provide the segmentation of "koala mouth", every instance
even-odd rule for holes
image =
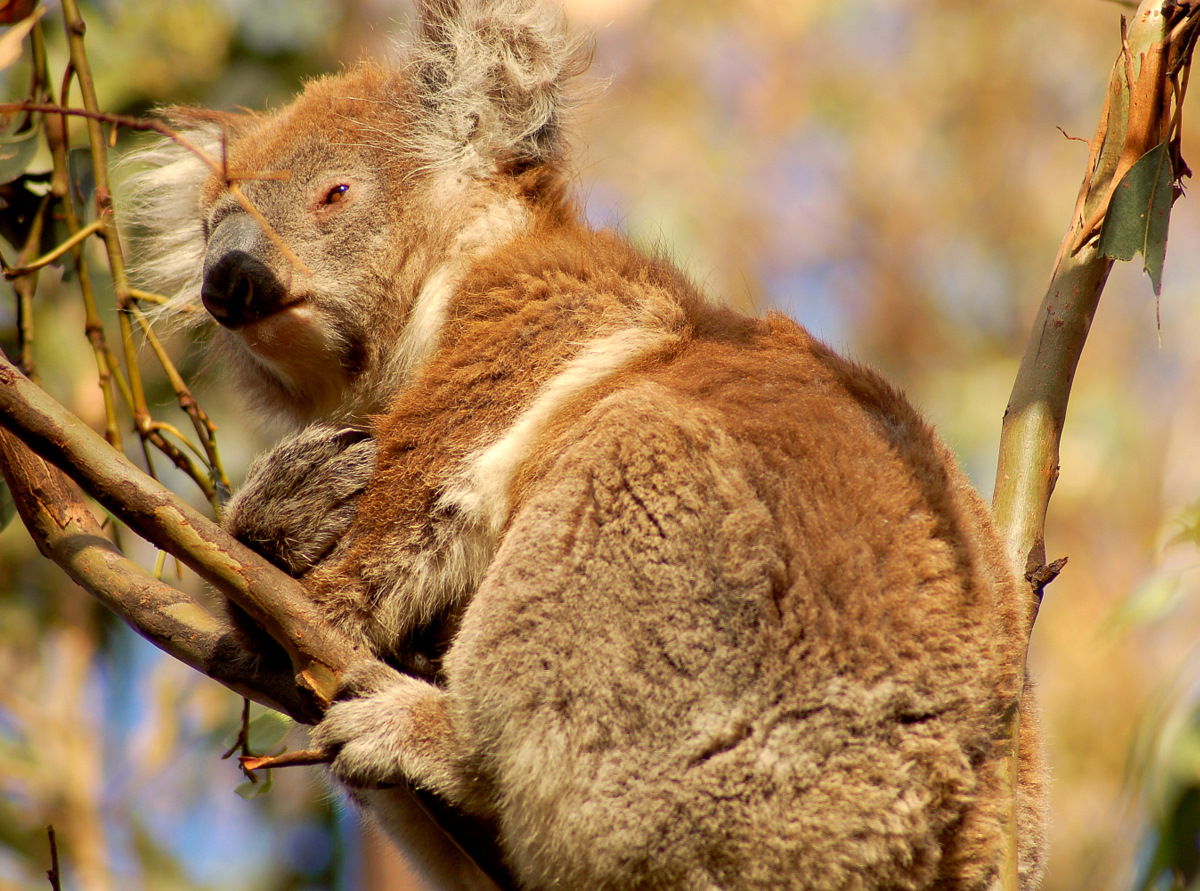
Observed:
[[[283,357],[289,349],[304,348],[311,350],[324,340],[320,324],[312,307],[302,300],[298,300],[277,309],[270,314],[242,322],[236,326],[222,324],[226,327],[237,332],[251,350],[263,356],[278,359]]]

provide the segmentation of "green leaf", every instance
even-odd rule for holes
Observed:
[[[23,174],[36,153],[38,146],[37,136],[41,133],[40,123],[24,131],[8,136],[0,136],[0,183],[6,183],[15,180]]]
[[[3,531],[16,515],[16,507],[6,481],[0,477],[0,531]]]
[[[252,719],[249,724],[249,749],[255,752],[265,752],[273,750],[283,742],[284,737],[294,724],[289,719],[274,711],[265,711]]]
[[[272,785],[271,771],[264,771],[265,777],[254,782],[248,781],[242,783],[234,789],[235,793],[240,797],[247,800],[251,800],[265,796],[270,792]]]
[[[1104,257],[1128,261],[1138,252],[1142,253],[1145,270],[1150,277],[1155,295],[1160,294],[1170,212],[1173,201],[1175,175],[1171,161],[1168,142],[1163,142],[1139,158],[1121,180],[1114,192],[1101,229],[1098,250]]]

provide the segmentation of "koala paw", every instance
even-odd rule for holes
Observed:
[[[251,467],[245,484],[228,504],[223,524],[227,531],[294,576],[302,575],[327,556],[346,533],[353,520],[358,496],[362,493],[374,472],[376,441],[362,431],[315,423],[257,458]]]
[[[406,782],[428,789],[454,802],[461,797],[463,780],[456,740],[446,708],[445,692],[432,685],[403,674],[380,662],[369,662],[349,670],[337,698],[313,733],[313,743],[332,756],[331,769],[337,779],[350,788],[362,789],[379,788]]]

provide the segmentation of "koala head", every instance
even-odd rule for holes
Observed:
[[[473,260],[562,208],[563,118],[570,79],[587,66],[586,46],[566,32],[558,9],[528,0],[430,0],[420,6],[420,26],[402,64],[365,63],[310,83],[288,106],[266,113],[232,113],[190,108],[168,108],[163,115],[180,136],[136,153],[129,161],[140,169],[126,185],[138,282],[171,296],[169,314],[217,322],[213,341],[219,361],[229,365],[248,394],[270,413],[298,426],[323,417],[350,423],[385,407],[387,399],[431,350],[452,289]]]

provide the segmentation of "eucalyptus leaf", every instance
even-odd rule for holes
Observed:
[[[272,779],[270,775],[270,771],[264,771],[259,774],[261,778],[255,782],[247,781],[240,784],[234,790],[236,794],[244,799],[251,800],[264,796],[270,792],[272,785]]]
[[[0,136],[0,183],[12,182],[23,174],[36,153],[39,144],[37,137],[41,132],[40,119],[39,122],[28,129],[12,135]]]
[[[289,719],[274,711],[266,711],[251,720],[249,724],[249,748],[255,752],[269,751],[274,749],[282,743],[285,736],[294,724]]]
[[[1162,142],[1138,159],[1120,181],[1113,194],[1101,230],[1098,248],[1103,257],[1129,261],[1139,252],[1143,255],[1144,268],[1151,280],[1155,295],[1160,294],[1163,264],[1165,256],[1170,211],[1173,202],[1175,175],[1167,142]]]

